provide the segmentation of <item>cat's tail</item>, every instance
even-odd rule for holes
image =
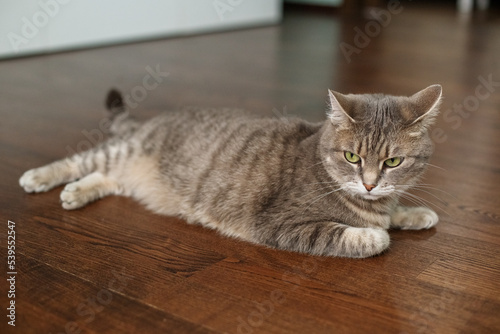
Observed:
[[[113,88],[108,92],[105,103],[107,109],[110,113],[110,118],[113,118],[112,119],[119,114],[125,112],[125,103],[124,105],[122,94],[117,89]]]
[[[113,88],[108,92],[105,102],[105,105],[108,111],[108,117],[111,122],[110,132],[114,135],[133,131],[138,127],[138,123],[130,117],[121,93],[117,89]]]

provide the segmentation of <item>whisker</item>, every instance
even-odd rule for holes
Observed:
[[[309,169],[317,165],[322,164],[326,161],[323,160],[319,162],[312,165],[308,167],[305,168],[308,169]]]
[[[415,204],[414,200],[415,201],[421,204],[418,204],[426,207],[433,206],[439,209],[449,216],[451,217],[451,214],[445,210],[440,206],[428,200],[417,195],[408,193],[400,190],[395,190],[400,193],[401,197],[410,201]],[[413,201],[409,200],[412,199]]]
[[[423,189],[435,190],[439,190],[441,189],[437,189],[430,187],[422,189],[420,188],[422,187],[415,187],[414,190],[416,191],[420,191],[428,194],[432,196],[438,200],[444,203],[446,203],[447,202],[440,198],[436,195],[429,191]],[[456,197],[444,191],[442,191],[443,193],[452,197],[455,199],[457,199]]]
[[[339,191],[343,189],[341,186],[340,188],[336,189],[333,190],[324,194],[318,196],[303,210],[302,217],[307,210],[310,207],[316,202],[320,200],[326,196],[327,196],[335,192]]]
[[[319,191],[320,191],[331,188],[332,187],[326,186],[313,190],[310,192],[306,194],[299,197],[298,199],[302,199],[303,198]]]
[[[419,188],[421,187],[416,186],[412,188],[416,191],[420,191],[430,195],[436,199],[444,204],[447,202],[443,200],[436,195],[426,190],[422,189]]]
[[[428,163],[424,163],[427,165],[431,167],[432,167],[445,171],[446,171],[448,170],[444,168],[439,166]]]
[[[429,208],[429,206],[434,206],[439,209],[445,213],[450,216],[448,212],[447,212],[439,206],[433,203],[429,202],[427,202],[421,198],[415,196],[411,194],[406,194],[408,193],[401,195],[401,198],[403,198],[413,204],[417,206]]]
[[[422,206],[427,207],[427,204],[424,202],[419,198],[418,197],[416,198],[410,194],[409,194],[405,192],[401,192],[397,191],[399,194],[401,198],[405,199],[418,206]]]
[[[303,186],[308,185],[323,184],[334,184],[337,182],[333,181],[329,181],[331,182],[319,182],[304,184],[300,186]]]
[[[398,186],[406,186],[410,188],[415,188],[413,189],[419,190],[421,190],[417,188],[421,188],[438,191],[442,192],[442,193],[454,198],[455,199],[457,199],[457,197],[450,193],[441,189],[434,187],[430,184],[423,184],[411,185],[407,185],[401,184],[403,185],[395,185]]]
[[[438,195],[433,194],[430,192],[426,190],[415,188],[415,191],[420,191],[425,193],[428,194],[433,197],[439,201],[444,204],[448,203],[437,196]]]
[[[407,197],[406,194],[399,194],[399,197],[404,199],[411,203],[412,204],[418,206],[422,206],[422,203],[419,203],[414,200],[411,197]]]

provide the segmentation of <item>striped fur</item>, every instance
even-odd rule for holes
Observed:
[[[90,150],[36,169],[28,170],[19,181],[26,192],[41,192],[66,183],[60,197],[64,209],[76,209],[107,195],[121,195],[133,197],[156,213],[182,217],[191,223],[198,223],[222,233],[255,243],[287,250],[320,255],[362,258],[379,254],[389,247],[388,228],[429,228],[437,223],[437,215],[428,208],[404,208],[397,205],[399,194],[415,184],[424,170],[433,148],[426,130],[436,115],[442,88],[436,84],[410,97],[397,97],[381,95],[344,95],[330,91],[330,107],[328,120],[320,124],[312,124],[299,119],[278,120],[254,117],[240,110],[193,109],[164,114],[140,124],[129,116],[117,91],[111,91],[106,102],[112,121],[112,137]],[[395,168],[385,168],[382,161],[393,157],[404,157],[403,163]],[[345,150],[361,156],[362,162],[358,164],[349,163],[344,156]],[[371,191],[366,190],[362,183],[375,185]]]

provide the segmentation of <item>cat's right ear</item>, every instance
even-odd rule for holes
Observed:
[[[327,113],[328,118],[329,118],[333,125],[344,127],[348,126],[352,123],[356,123],[356,121],[348,114],[348,110],[350,110],[350,102],[348,97],[340,93],[328,89],[329,99],[329,107]]]

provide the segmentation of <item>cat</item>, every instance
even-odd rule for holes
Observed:
[[[442,94],[441,85],[432,85],[409,97],[374,94],[343,94],[328,90],[329,102],[326,120],[317,124],[298,119],[261,118],[240,110],[193,108],[161,115],[141,123],[130,116],[119,92],[113,89],[109,92],[106,103],[111,123],[111,137],[89,150],[24,173],[19,181],[26,192],[43,192],[62,184],[68,183],[60,194],[63,208],[69,210],[80,208],[93,201],[112,194],[133,197],[158,214],[181,217],[190,223],[197,223],[226,235],[274,248],[317,255],[357,258],[370,257],[384,252],[390,246],[389,228],[412,229],[429,229],[438,223],[438,215],[429,208],[400,206],[397,199],[415,184],[425,170],[433,149],[428,129],[436,118]]]

